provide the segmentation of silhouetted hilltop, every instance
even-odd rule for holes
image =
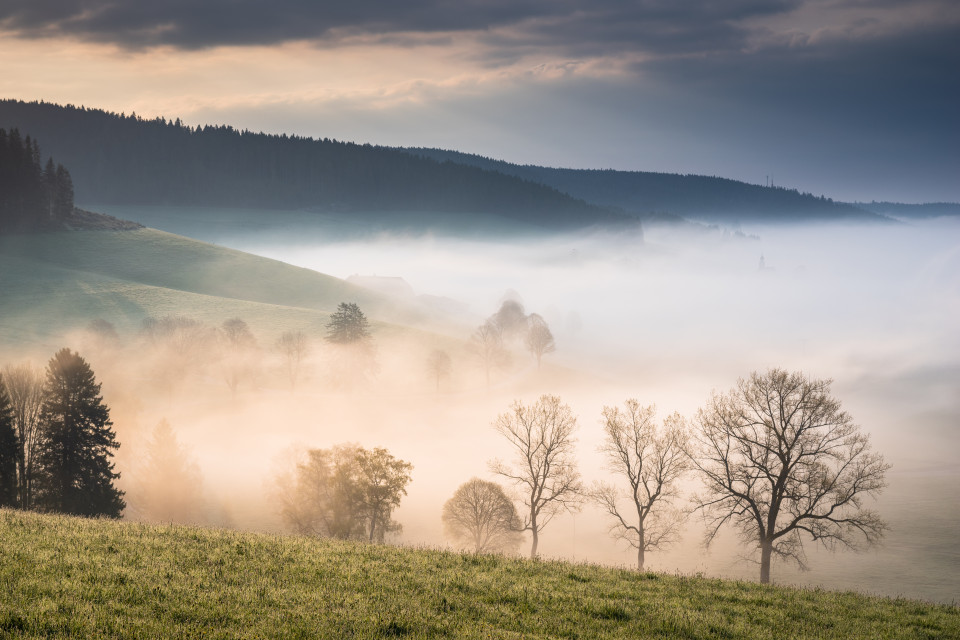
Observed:
[[[529,165],[519,165],[475,155],[437,149],[411,148],[405,150],[410,154],[439,161],[450,161],[510,175],[549,186],[575,197],[600,206],[616,207],[644,218],[652,215],[668,213],[699,221],[732,223],[750,220],[784,221],[822,219],[845,219],[882,220],[880,216],[852,205],[780,187],[766,187],[718,177],[630,171],[561,169]]]
[[[960,203],[936,203],[910,204],[886,202],[871,202],[869,203],[856,203],[857,207],[882,215],[905,219],[914,218],[929,218],[947,216],[960,216]]]
[[[548,187],[515,177],[466,165],[423,158],[394,149],[329,140],[238,131],[228,126],[191,127],[161,118],[153,120],[81,107],[8,100],[0,101],[0,126],[17,127],[43,139],[51,152],[72,168],[77,201],[108,204],[155,204],[317,209],[347,211],[438,211],[454,213],[494,212],[550,228],[573,228],[612,223],[636,224],[636,218],[585,203]]]

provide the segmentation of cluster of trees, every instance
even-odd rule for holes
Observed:
[[[511,176],[451,162],[438,162],[395,149],[330,140],[239,131],[227,126],[188,127],[178,120],[150,119],[78,107],[0,99],[0,126],[7,122],[49,140],[57,155],[74,168],[78,194],[83,200],[121,204],[166,204],[256,207],[327,207],[351,211],[390,210],[458,212],[496,212],[550,228],[579,227],[626,218],[619,213],[595,207],[548,187]]]
[[[155,388],[169,393],[192,373],[201,372],[221,378],[234,396],[244,387],[255,388],[264,380],[264,370],[269,368],[268,357],[279,359],[282,374],[291,388],[296,387],[313,347],[310,337],[302,329],[283,332],[270,348],[262,346],[247,323],[241,318],[229,318],[216,327],[186,316],[146,317],[142,322],[137,342],[141,361]],[[366,318],[356,303],[341,303],[327,325],[327,352],[330,362],[329,378],[336,387],[351,387],[367,382],[378,373],[377,350]],[[122,340],[111,322],[98,318],[87,327],[87,333],[99,347],[119,347]]]
[[[793,560],[803,568],[805,539],[832,549],[875,545],[887,527],[878,514],[864,506],[864,497],[876,495],[885,485],[886,464],[882,456],[870,450],[869,441],[829,391],[830,382],[774,369],[763,374],[754,372],[726,394],[715,394],[698,413],[691,428],[678,413],[657,424],[653,406],[645,407],[631,399],[621,407],[603,407],[602,416],[605,438],[601,450],[619,483],[598,483],[586,488],[577,469],[575,450],[576,418],[558,396],[543,396],[530,406],[517,402],[493,426],[509,443],[514,454],[513,462],[492,461],[490,469],[516,487],[523,516],[519,517],[500,486],[473,479],[461,486],[444,507],[442,519],[449,536],[460,545],[479,551],[516,550],[519,532],[531,532],[531,558],[536,556],[540,533],[559,512],[579,509],[585,499],[595,501],[611,518],[611,533],[637,549],[637,567],[643,569],[646,551],[664,548],[677,538],[680,525],[689,512],[701,513],[707,525],[705,544],[710,545],[723,525],[731,525],[746,543],[760,551],[760,582],[769,582],[772,557]],[[691,498],[690,509],[677,508],[678,480],[694,471],[702,480],[702,490]]]
[[[513,299],[507,299],[501,303],[501,307],[473,332],[470,341],[471,350],[484,369],[487,387],[491,380],[491,374],[494,370],[506,368],[510,363],[509,347],[523,346],[536,360],[539,370],[543,356],[556,350],[555,340],[547,323],[538,313],[526,314],[523,304]]]
[[[100,395],[100,388],[90,367],[80,355],[64,347],[50,359],[44,376],[27,365],[5,367],[0,377],[0,506],[60,512],[77,515],[119,517],[125,506],[122,493],[113,485],[118,476],[110,459],[118,447],[108,409]]]
[[[280,512],[284,521],[298,533],[343,539],[353,539],[382,543],[388,534],[401,531],[400,524],[392,520],[393,510],[398,506],[411,478],[412,465],[393,456],[384,448],[366,449],[355,444],[343,444],[327,449],[313,449],[306,452],[305,459],[297,464],[292,476],[280,476],[277,483]]]
[[[7,130],[0,128],[0,233],[23,231],[59,226],[73,211],[74,205],[73,183],[69,173],[61,164],[55,164],[51,157],[44,165],[37,141],[29,136],[22,137],[18,129]]]

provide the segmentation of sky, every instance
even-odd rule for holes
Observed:
[[[441,147],[524,164],[717,175],[762,185],[767,182],[841,200],[960,201],[960,4],[953,0],[465,0],[332,0],[0,0],[0,97],[82,105],[151,118],[161,116],[194,124],[229,124],[242,129],[399,146]]]

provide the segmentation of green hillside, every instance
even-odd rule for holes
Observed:
[[[374,321],[411,324],[440,320],[431,310],[413,305],[396,305],[379,295],[325,274],[151,229],[127,231],[81,231],[0,236],[0,343],[35,343],[74,328],[82,327],[95,318],[105,318],[122,329],[135,329],[145,316],[184,315],[215,322],[238,315],[266,333],[279,333],[288,328],[323,327],[328,313],[344,300],[358,303]]]
[[[12,638],[151,638],[155,637],[254,638],[765,638],[954,638],[960,636],[960,608],[834,592],[620,570],[559,562],[545,562],[285,536],[80,519],[1,510],[0,515],[0,636]]]

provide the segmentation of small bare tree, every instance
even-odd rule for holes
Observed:
[[[635,398],[625,401],[625,411],[615,407],[604,407],[602,413],[606,439],[600,450],[605,455],[609,469],[626,480],[629,488],[625,491],[611,484],[597,483],[591,495],[614,520],[611,533],[626,541],[637,550],[637,569],[643,571],[646,551],[665,548],[676,540],[684,515],[679,509],[672,508],[670,503],[677,494],[677,482],[691,467],[686,451],[688,437],[683,418],[676,413],[667,418],[662,429],[656,427],[654,406],[642,407]],[[629,508],[620,506],[623,501],[629,502]]]
[[[44,374],[42,370],[34,367],[29,362],[16,366],[5,366],[3,372],[3,379],[8,392],[13,413],[14,426],[17,432],[19,448],[17,455],[19,501],[21,508],[28,509],[33,507],[33,480],[35,476],[35,458],[38,444],[40,425],[40,414],[43,403]]]
[[[492,461],[490,466],[493,472],[510,480],[521,488],[525,513],[523,530],[529,530],[532,535],[531,559],[536,557],[540,533],[556,514],[564,510],[576,510],[580,507],[582,486],[574,453],[576,420],[569,406],[563,403],[558,396],[543,395],[532,406],[524,406],[519,400],[513,404],[510,411],[499,416],[494,424],[495,429],[507,439],[515,452],[515,465],[511,467],[498,460]]]
[[[481,364],[485,373],[487,389],[489,388],[491,372],[494,368],[505,368],[509,362],[509,355],[504,347],[502,330],[499,325],[488,320],[484,325],[480,325],[471,337],[470,348]]]
[[[769,583],[772,555],[792,560],[805,569],[804,536],[831,549],[875,545],[887,527],[877,513],[864,508],[863,497],[875,495],[885,486],[885,473],[889,468],[881,455],[871,452],[868,438],[829,393],[830,380],[809,379],[802,374],[773,369],[764,374],[753,373],[725,395],[714,395],[697,416],[700,430],[694,437],[693,460],[706,485],[704,492],[693,499],[709,525],[705,540],[708,545],[725,523],[733,524],[745,542],[760,548],[760,582]]]
[[[287,376],[290,383],[291,389],[295,388],[300,372],[302,364],[309,350],[309,346],[307,338],[303,331],[287,331],[283,333],[277,341],[276,345],[284,360]]]
[[[427,359],[427,371],[431,378],[435,380],[436,386],[436,391],[439,392],[441,378],[449,376],[451,369],[451,359],[449,355],[446,351],[439,349],[435,349],[429,355]]]
[[[499,484],[475,478],[473,478],[460,486],[443,507],[442,520],[447,536],[462,548],[471,548],[476,553],[515,552],[521,541],[522,523],[517,514],[515,506]]]
[[[540,369],[542,357],[546,354],[554,352],[556,349],[554,338],[545,320],[539,314],[531,314],[528,318],[527,331],[525,339],[526,345],[529,351],[533,354],[537,361],[538,370]]]

